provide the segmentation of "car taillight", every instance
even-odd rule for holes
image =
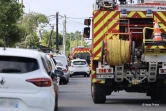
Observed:
[[[64,73],[68,73],[67,72],[66,68],[65,70],[63,70]]]
[[[36,78],[32,79],[29,79],[25,81],[35,84],[33,85],[35,85],[39,87],[47,87],[51,86],[52,82],[51,79],[47,78]]]

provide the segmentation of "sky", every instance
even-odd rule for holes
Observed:
[[[60,13],[58,14],[63,16],[66,15],[67,17],[67,32],[75,32],[77,30],[82,32],[84,27],[86,27],[82,24],[84,23],[84,18],[91,17],[92,15],[92,10],[93,12],[92,5],[94,0],[24,0],[24,2],[25,10],[24,8],[25,13],[34,12],[36,12],[44,14],[47,16],[51,15],[55,15],[57,11],[58,12]],[[59,32],[63,31],[63,20],[60,16],[59,25]],[[54,20],[50,22],[55,25],[56,23],[56,21]],[[79,19],[76,19],[74,18],[78,18]]]

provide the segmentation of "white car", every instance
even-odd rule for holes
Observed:
[[[50,73],[52,69],[50,67],[46,68],[45,58],[41,57],[41,52],[25,49],[6,48],[6,50],[3,49],[5,48],[0,48],[0,111],[56,111],[57,109],[57,97],[55,91],[53,82],[49,74]]]
[[[59,60],[60,61],[64,64],[66,69],[68,69],[68,64],[67,57],[64,55],[56,54],[58,55],[54,55],[54,57],[55,61]]]
[[[87,60],[81,59],[73,59],[75,60],[71,60],[69,68],[70,77],[72,77],[74,75],[84,75],[85,78],[86,76],[89,77],[90,75],[90,70],[89,66],[86,61]]]

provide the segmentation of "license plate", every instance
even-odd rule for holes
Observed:
[[[96,77],[100,79],[105,78],[113,78],[115,76],[111,75],[96,75]]]
[[[1,107],[4,108],[18,108],[19,102],[18,104],[18,100],[14,99],[10,99],[0,98],[0,109]]]

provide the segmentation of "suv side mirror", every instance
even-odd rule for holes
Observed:
[[[84,29],[84,33],[83,31],[84,35],[83,34],[84,38],[90,38],[90,27],[85,27]]]
[[[84,25],[89,26],[91,25],[91,19],[85,19],[84,21]]]

